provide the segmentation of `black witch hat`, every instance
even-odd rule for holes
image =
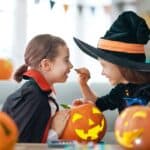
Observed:
[[[97,48],[90,45],[76,38],[74,38],[75,43],[77,44],[82,51],[91,56],[97,59],[101,58],[114,64],[133,69],[139,71],[143,71],[150,72],[150,62],[146,62],[146,58],[144,50],[144,45],[149,41],[150,37],[150,30],[147,25],[144,19],[139,16],[135,13],[131,11],[126,11],[121,14],[115,21],[110,28],[102,38],[101,37],[98,43]]]

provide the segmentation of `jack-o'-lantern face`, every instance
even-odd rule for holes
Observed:
[[[12,150],[14,147],[17,141],[18,137],[18,129],[15,123],[10,116],[3,112],[0,112],[0,150]]]
[[[133,106],[124,110],[119,116],[116,121],[115,126],[115,135],[118,142],[120,144],[124,147],[130,149],[134,149],[139,150],[137,149],[143,150],[150,149],[150,141],[149,143],[150,136],[149,132],[150,116],[150,108],[143,106]]]
[[[79,106],[77,106],[71,109],[71,115],[67,125],[64,131],[62,137],[61,135],[61,139],[69,139],[76,140],[80,142],[93,141],[98,141],[104,136],[106,129],[106,121],[103,115],[93,104],[89,103],[88,104],[84,104]]]

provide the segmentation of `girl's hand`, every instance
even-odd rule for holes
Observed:
[[[72,106],[76,106],[81,105],[85,102],[81,99],[74,99],[72,102]]]
[[[90,73],[88,69],[86,68],[79,68],[74,70],[78,73],[79,77],[79,81],[80,85],[85,85],[88,81],[90,78]]]
[[[64,109],[66,110],[62,110],[57,112],[56,113],[52,120],[51,129],[55,130],[58,136],[59,137],[60,137],[65,127],[70,115],[69,111],[70,113],[70,110],[68,109]]]
[[[95,104],[93,102],[88,100],[82,99],[76,99],[72,101],[72,105],[74,106],[78,106],[86,103],[91,103]]]

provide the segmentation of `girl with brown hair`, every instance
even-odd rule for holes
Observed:
[[[79,75],[79,81],[84,100],[89,100],[95,103],[98,108],[102,111],[104,111],[108,109],[112,110],[116,109],[120,112],[124,109],[129,106],[136,105],[146,105],[150,100],[150,64],[145,55],[144,47],[148,42],[150,38],[150,31],[144,19],[139,16],[135,13],[131,11],[127,11],[122,13],[115,21],[110,28],[103,37],[99,40],[98,44],[98,48],[95,48],[84,42],[74,37],[75,42],[79,47],[82,51],[99,61],[102,67],[102,75],[105,75],[113,86],[115,86],[107,95],[100,97],[96,96],[92,91],[88,85],[87,82],[90,76],[89,71],[85,68],[76,69]],[[77,101],[73,102],[77,104]]]
[[[68,47],[64,40],[59,37],[54,36],[49,34],[42,34],[35,36],[28,44],[24,56],[25,64],[20,67],[14,74],[14,78],[17,82],[21,82],[22,79],[27,80],[20,88],[9,96],[6,101],[2,109],[4,111],[8,113],[15,121],[19,129],[19,142],[41,142],[45,143],[49,139],[57,139],[62,133],[69,116],[69,110],[63,110],[58,112],[59,108],[55,95],[55,91],[53,85],[58,82],[65,82],[72,67],[73,67],[69,59],[70,56]],[[57,115],[53,120],[53,115],[54,117],[57,111]]]

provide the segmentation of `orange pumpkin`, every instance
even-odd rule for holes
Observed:
[[[117,118],[115,124],[115,135],[116,139],[120,145],[127,149],[132,150],[150,150],[150,133],[149,129],[150,125],[150,108],[145,106],[133,106],[125,109]]]
[[[71,140],[75,140],[79,142],[85,142],[85,143],[89,141],[98,142],[102,139],[106,131],[106,121],[104,116],[101,111],[100,111],[91,103],[85,103],[85,104],[74,106],[71,108],[70,117],[64,130],[63,134],[62,134],[60,139]]]
[[[0,58],[0,80],[5,80],[10,79],[13,71],[13,67],[12,62],[8,59],[6,59]]]
[[[15,123],[11,118],[11,117],[4,112],[0,112],[0,150],[13,150],[14,146],[17,141],[18,137],[18,129]]]

